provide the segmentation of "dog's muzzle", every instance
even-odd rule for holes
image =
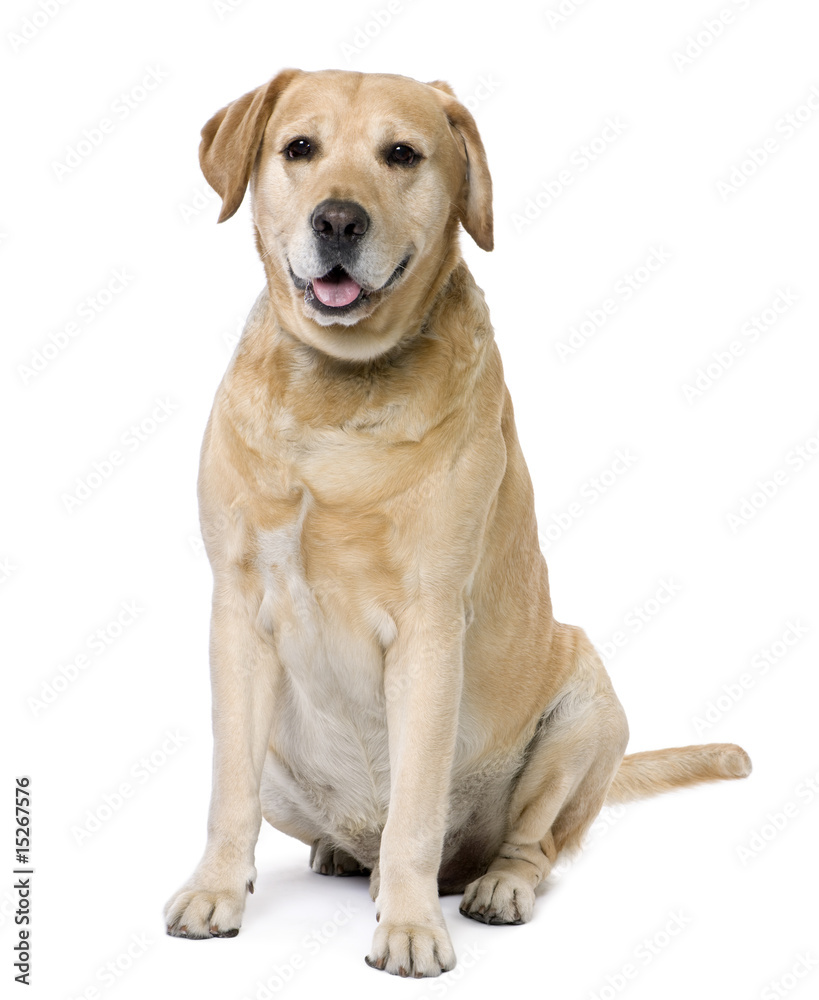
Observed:
[[[385,283],[378,288],[370,287],[356,276],[357,266],[362,243],[370,227],[370,218],[366,210],[358,202],[335,199],[325,199],[316,206],[309,219],[318,259],[325,269],[322,273],[309,278],[299,278],[290,266],[291,278],[297,288],[304,291],[305,304],[324,314],[338,316],[353,312],[358,307],[369,300],[374,293],[388,287],[402,275],[410,259],[409,255],[400,262]]]

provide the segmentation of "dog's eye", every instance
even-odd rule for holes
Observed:
[[[311,143],[307,139],[301,138],[290,142],[284,151],[287,158],[292,159],[308,156],[312,151]]]
[[[404,166],[412,166],[421,159],[420,154],[415,151],[411,146],[404,144],[396,144],[390,148],[387,158],[388,162],[400,164]]]

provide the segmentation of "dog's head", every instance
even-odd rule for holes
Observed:
[[[205,177],[223,200],[220,223],[235,214],[250,183],[257,239],[280,322],[296,337],[332,356],[364,361],[383,353],[418,326],[455,257],[458,221],[484,250],[492,249],[491,183],[485,152],[472,117],[444,83],[425,84],[400,76],[337,71],[310,73],[286,69],[265,85],[241,97],[214,115],[203,129],[199,157]]]

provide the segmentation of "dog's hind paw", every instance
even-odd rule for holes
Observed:
[[[467,886],[459,911],[465,916],[489,924],[521,924],[529,921],[532,917],[535,900],[535,894],[529,883],[522,878],[508,873],[488,873]]]
[[[313,843],[311,850],[309,863],[312,871],[323,875],[348,876],[363,874],[368,874],[368,870],[361,866],[357,860],[344,850],[336,846],[328,839],[320,838]]]

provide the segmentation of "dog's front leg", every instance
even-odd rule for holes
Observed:
[[[217,579],[214,594],[211,634],[211,670],[214,748],[212,792],[205,853],[192,876],[168,902],[165,908],[168,934],[189,938],[232,937],[238,933],[248,890],[252,891],[256,875],[254,856],[261,822],[260,781],[271,729],[274,678],[277,662],[272,646],[262,639],[252,615],[252,602],[236,588],[236,581],[224,582]]]
[[[385,665],[385,690],[389,736],[391,784],[388,818],[381,839],[379,867],[380,883],[376,901],[378,924],[367,964],[394,974],[414,977],[435,976],[454,967],[455,955],[439,903],[437,879],[447,819],[451,769],[455,746],[462,681],[463,643],[463,614],[457,608],[444,618],[441,606],[411,615],[410,620],[399,623],[398,636],[387,653]]]

